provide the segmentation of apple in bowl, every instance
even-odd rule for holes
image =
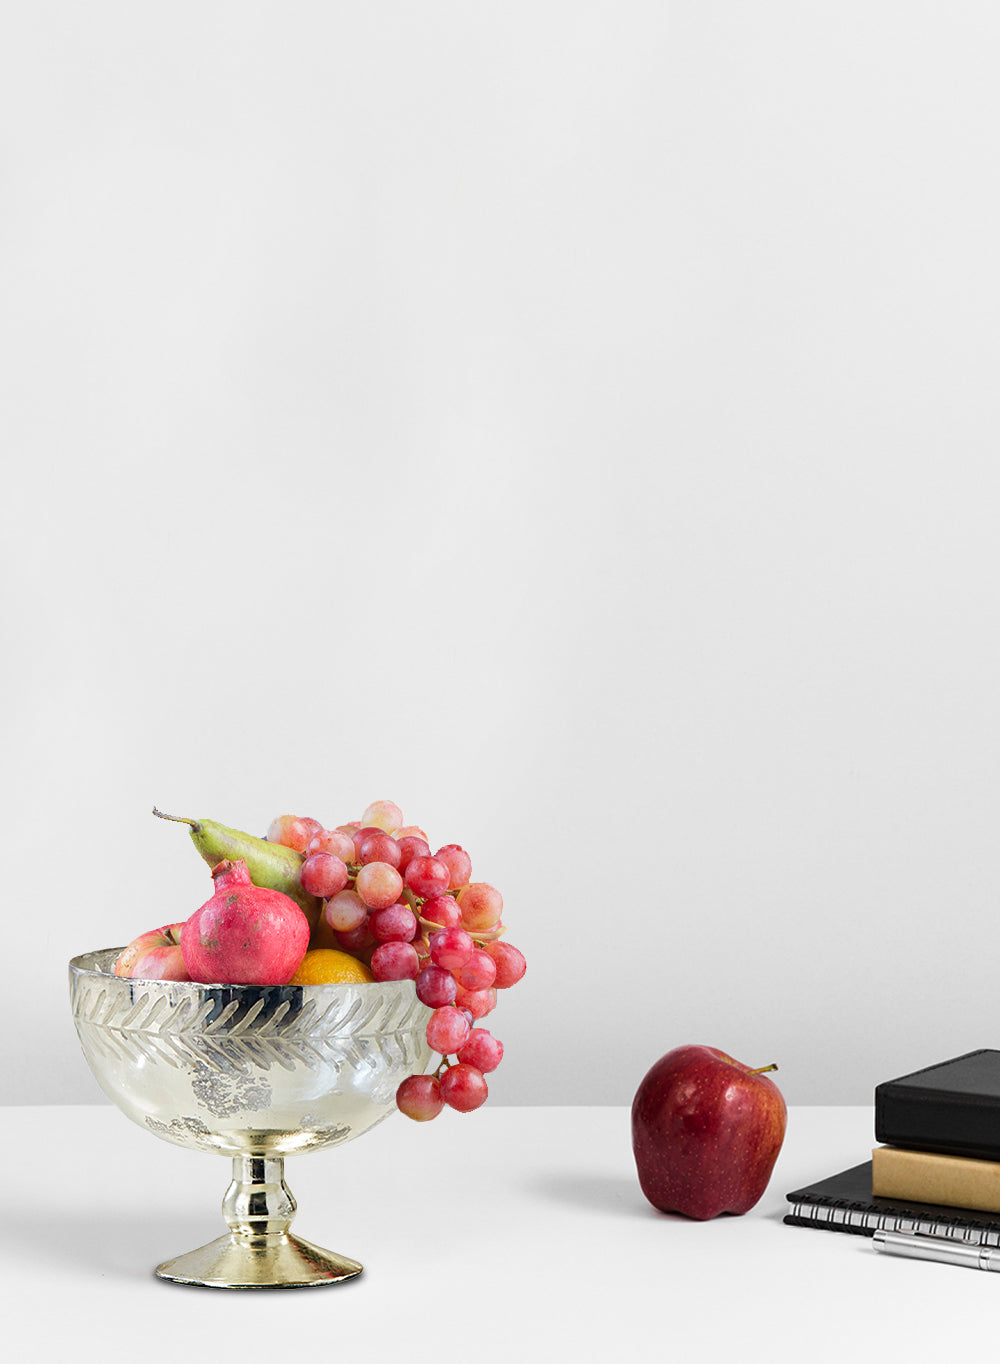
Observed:
[[[118,976],[157,980],[188,981],[190,977],[185,964],[181,944],[181,935],[185,925],[183,921],[148,931],[138,936],[122,950],[114,964],[114,974]]]

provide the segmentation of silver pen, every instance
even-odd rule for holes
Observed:
[[[985,1270],[1000,1271],[1000,1247],[990,1246],[944,1237],[914,1233],[876,1230],[873,1237],[874,1249],[885,1253]]]

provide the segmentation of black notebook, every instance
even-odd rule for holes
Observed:
[[[786,1195],[790,1208],[783,1220],[786,1224],[871,1236],[878,1230],[893,1230],[952,1237],[990,1246],[1000,1245],[1000,1214],[876,1197],[872,1195],[872,1163],[869,1161]]]
[[[980,1049],[878,1085],[875,1090],[875,1136],[878,1143],[1000,1162],[1000,1050]]]

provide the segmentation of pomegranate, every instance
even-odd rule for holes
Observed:
[[[281,892],[254,886],[244,860],[226,861],[214,866],[212,873],[216,893],[185,922],[181,937],[183,960],[192,981],[200,983],[272,985],[287,984],[307,951],[310,933],[308,919],[295,901]]]

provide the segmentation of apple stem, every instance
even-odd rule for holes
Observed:
[[[189,824],[193,830],[197,831],[199,827],[198,822],[184,817],[177,817],[168,815],[160,811],[154,806],[152,812],[157,817],[175,822],[181,822]]]
[[[777,1063],[773,1063],[750,1071],[751,1074],[762,1074],[771,1071],[776,1071],[778,1067]]]

